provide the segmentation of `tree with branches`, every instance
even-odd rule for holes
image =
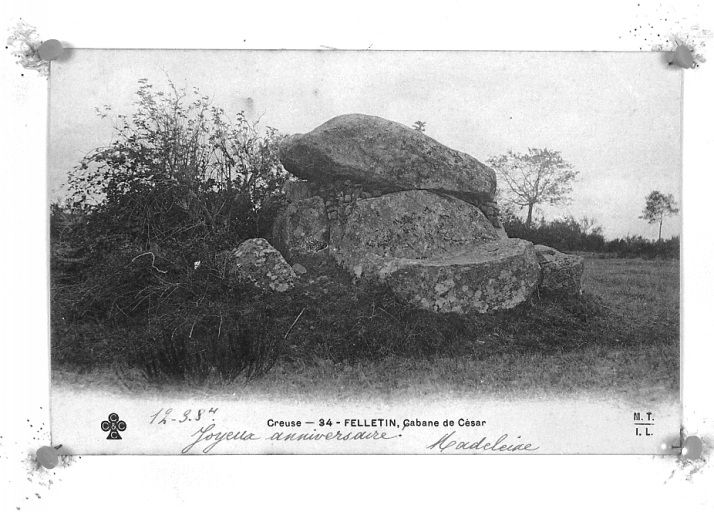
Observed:
[[[574,170],[572,165],[564,160],[559,152],[547,149],[529,148],[526,153],[516,153],[510,150],[504,155],[490,157],[487,162],[496,172],[502,183],[506,184],[504,197],[507,201],[516,206],[527,209],[526,228],[530,229],[532,225],[534,207],[539,204],[567,204],[569,200],[568,196],[572,191],[572,184],[579,172]]]
[[[646,204],[641,216],[639,218],[647,220],[649,224],[659,224],[658,242],[662,240],[662,225],[665,217],[674,215],[679,212],[673,195],[669,194],[665,195],[654,189],[646,198]]]

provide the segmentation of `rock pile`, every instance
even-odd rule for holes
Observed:
[[[526,300],[541,283],[548,289],[570,292],[579,287],[583,261],[535,250],[530,242],[508,238],[500,222],[498,207],[495,200],[496,178],[494,171],[469,155],[446,147],[422,133],[397,123],[372,116],[353,114],[336,117],[307,134],[290,136],[280,146],[280,159],[287,171],[303,180],[289,182],[285,189],[289,204],[274,223],[273,237],[276,247],[289,259],[302,254],[319,253],[331,256],[357,277],[371,277],[385,280],[400,297],[428,309],[446,312],[486,311],[510,308]]]
[[[278,251],[269,244],[267,240],[260,238],[246,240],[235,249],[222,252],[216,258],[223,277],[236,282],[248,282],[260,289],[281,292],[287,291],[293,287],[296,276],[295,272]]]

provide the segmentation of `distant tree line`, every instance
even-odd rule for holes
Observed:
[[[563,159],[560,152],[546,148],[529,148],[525,154],[509,151],[505,154],[490,157],[485,161],[497,174],[501,187],[497,193],[502,207],[502,221],[509,236],[528,240],[536,244],[543,244],[565,252],[587,252],[607,254],[618,257],[679,258],[679,236],[664,241],[661,236],[664,219],[679,212],[674,196],[654,190],[645,199],[646,203],[640,218],[658,226],[658,238],[656,243],[637,235],[606,241],[601,227],[595,225],[595,219],[584,217],[578,221],[572,216],[550,221],[535,218],[536,207],[543,204],[556,205],[569,204],[573,185],[580,173],[570,163]],[[525,220],[515,214],[517,210],[526,212]]]
[[[509,237],[525,239],[535,244],[543,244],[554,248],[562,252],[580,252],[599,253],[610,257],[633,258],[637,257],[651,259],[651,258],[678,259],[680,250],[680,238],[676,236],[666,240],[661,239],[653,241],[640,236],[629,236],[606,241],[600,226],[596,226],[594,219],[586,217],[578,220],[572,216],[549,221],[542,217],[534,220],[529,228],[526,221],[516,215],[513,209],[506,207],[502,213],[502,221]]]

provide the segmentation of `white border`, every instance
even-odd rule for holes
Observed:
[[[0,88],[3,107],[0,179],[0,217],[2,224],[0,325],[5,327],[0,352],[2,487],[10,481],[30,487],[21,491],[22,502],[1,490],[6,508],[71,510],[215,509],[219,507],[319,508],[326,507],[344,509],[397,507],[405,509],[508,506],[559,509],[647,508],[657,510],[674,507],[696,510],[708,501],[713,486],[711,464],[692,476],[690,483],[672,459],[649,457],[533,457],[476,459],[449,457],[129,457],[85,457],[57,473],[51,489],[47,489],[45,477],[35,471],[27,482],[21,457],[39,446],[25,420],[41,421],[48,388],[45,311],[46,268],[44,139],[45,129],[44,81],[14,66],[3,55]],[[496,5],[467,7],[463,2],[361,2],[339,8],[337,2],[292,2],[287,5],[219,3],[153,5],[136,1],[101,6],[95,2],[12,2],[6,4],[0,21],[4,28],[20,16],[38,27],[44,38],[57,38],[76,47],[317,48],[442,49],[637,50],[642,42],[627,37],[628,30],[645,19],[656,20],[669,5],[621,2],[500,2]],[[684,344],[683,397],[686,429],[708,440],[714,439],[712,384],[712,305],[714,241],[711,237],[711,155],[714,135],[711,90],[714,63],[706,63],[697,71],[685,71],[684,186],[683,190]],[[676,15],[698,13],[696,6],[677,2]],[[43,498],[38,500],[30,491],[34,485]]]

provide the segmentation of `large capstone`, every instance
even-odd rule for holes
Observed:
[[[280,159],[286,170],[296,176],[312,182],[340,182],[346,180],[383,192],[423,189],[444,192],[474,204],[493,202],[496,189],[496,177],[494,171],[468,154],[447,147],[419,131],[379,117],[360,114],[350,114],[335,117],[308,133],[288,137],[280,144]]]
[[[264,239],[260,238],[245,240],[237,248],[220,253],[216,257],[222,276],[231,281],[241,283],[251,283],[256,287],[265,291],[270,290],[278,292],[283,292],[293,287],[296,276],[294,271],[279,252]]]
[[[541,270],[541,276],[540,291],[547,293],[574,295],[580,293],[581,287],[582,275],[584,271],[584,262],[583,258],[575,255],[564,254],[552,248],[542,245],[536,245],[534,246]]]
[[[331,256],[357,277],[384,279],[399,297],[423,308],[437,312],[480,313],[511,308],[527,300],[538,287],[545,293],[579,293],[583,267],[582,259],[522,240],[508,238],[500,221],[500,212],[495,198],[496,178],[494,171],[469,155],[446,147],[417,130],[374,116],[351,114],[334,118],[306,134],[289,136],[280,144],[280,159],[286,170],[305,181],[290,181],[285,188],[286,199],[291,204],[278,216],[272,235],[277,247],[288,257],[315,252]]]
[[[437,312],[467,313],[473,311],[481,313],[515,307],[529,298],[539,283],[540,271],[534,248],[530,242],[517,239],[506,239],[482,244],[463,251],[457,255],[425,259],[393,259],[380,270],[381,277],[385,279],[397,296],[420,307]]]
[[[475,244],[493,241],[499,238],[495,228],[478,208],[461,200],[441,194],[420,190],[387,194],[378,198],[364,199],[355,202],[350,213],[345,219],[332,222],[330,230],[330,252],[338,262],[358,276],[376,274],[386,261],[395,258],[424,259],[459,254],[465,248]]]

